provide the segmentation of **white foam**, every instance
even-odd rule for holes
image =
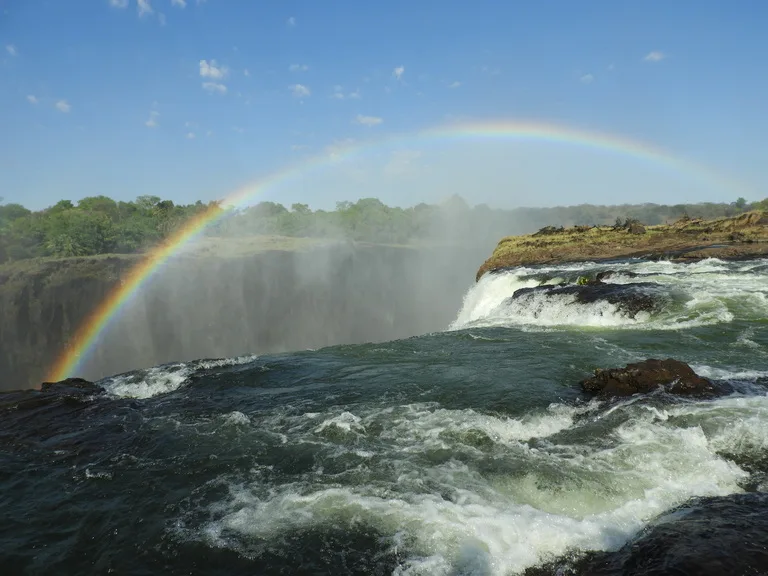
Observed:
[[[187,365],[180,364],[173,366],[154,367],[150,369],[110,378],[100,382],[107,393],[116,397],[125,398],[145,399],[177,390],[186,382],[192,371]]]
[[[650,281],[658,283],[678,300],[677,304],[652,313],[642,312],[632,317],[622,312],[620,308],[603,301],[587,304],[576,303],[574,296],[535,293],[513,300],[508,300],[518,288],[536,286],[541,283],[531,277],[533,270],[523,267],[510,271],[484,275],[466,294],[461,310],[448,329],[455,330],[473,327],[518,326],[527,329],[577,326],[636,329],[675,330],[732,322],[736,318],[764,318],[768,312],[768,271],[762,274],[742,271],[743,266],[714,259],[710,259],[690,264],[676,264],[669,262],[626,262],[609,266],[618,273],[609,278],[608,282],[622,284]],[[536,273],[562,274],[573,276],[574,271],[588,274],[608,268],[591,263],[539,268]],[[641,274],[641,278],[630,276],[628,272]]]
[[[361,408],[359,414],[331,412],[318,415],[277,416],[263,425],[288,434],[290,442],[306,442],[333,429],[366,439],[365,451],[353,446],[347,450],[379,469],[378,475],[359,474],[351,484],[339,484],[337,475],[325,477],[321,467],[289,484],[269,486],[230,482],[230,496],[210,507],[213,519],[198,528],[197,536],[213,545],[246,548],[254,542],[281,544],[284,535],[305,528],[368,526],[380,533],[403,560],[398,574],[455,574],[476,567],[484,574],[507,575],[575,549],[602,550],[618,548],[654,517],[694,496],[737,493],[748,474],[721,454],[758,455],[768,448],[768,397],[729,397],[711,401],[691,402],[664,409],[633,400],[617,404],[607,413],[598,402],[578,407],[555,404],[542,411],[518,418],[493,416],[469,409],[452,410],[425,403],[383,408]],[[562,433],[576,433],[592,443],[553,441]],[[336,443],[327,446],[334,457],[346,440],[336,435]],[[478,431],[488,439],[477,448],[472,446]],[[430,462],[429,454],[442,453],[455,455]],[[498,468],[473,463],[507,462]]]

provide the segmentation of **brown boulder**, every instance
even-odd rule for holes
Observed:
[[[669,393],[683,395],[713,395],[718,391],[710,381],[697,375],[688,364],[674,359],[659,360],[655,359],[649,359],[641,362],[629,364],[625,368],[597,369],[594,376],[582,381],[581,385],[585,392],[604,397],[629,396],[638,393],[648,393],[662,387]]]

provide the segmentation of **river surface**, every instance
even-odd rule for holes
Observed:
[[[485,276],[467,294],[453,324],[444,331],[386,343],[334,347],[296,353],[171,364],[107,378],[98,382],[104,393],[20,392],[0,394],[0,549],[4,574],[340,574],[506,575],[587,550],[617,550],[659,515],[693,498],[768,490],[768,260],[726,263],[710,259],[689,266],[664,262],[630,262],[525,268]],[[682,399],[660,392],[616,401],[597,401],[584,395],[577,384],[594,370],[645,359],[669,357],[688,362],[697,373],[727,387],[729,393],[714,399]],[[508,300],[517,288],[576,281],[606,269],[617,271],[607,283],[656,282],[659,307],[632,315],[605,301],[578,305],[571,296],[539,294]]]

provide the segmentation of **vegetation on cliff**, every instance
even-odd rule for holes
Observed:
[[[576,226],[568,228],[545,227],[534,234],[504,237],[498,244],[490,258],[483,263],[477,274],[477,280],[487,271],[514,266],[633,257],[663,257],[668,256],[684,259],[698,259],[708,257],[732,258],[768,255],[768,211],[755,210],[736,216],[706,220],[696,218],[684,217],[671,224],[645,226],[631,219],[616,222],[613,226]]]
[[[342,238],[371,243],[406,244],[449,237],[456,240],[481,230],[488,243],[513,230],[521,233],[532,232],[542,226],[602,225],[612,223],[617,217],[641,220],[650,225],[677,220],[685,214],[708,219],[735,215],[754,208],[768,208],[768,200],[749,205],[742,197],[731,203],[682,204],[667,206],[652,204],[609,206],[582,205],[567,207],[542,208],[492,209],[485,205],[470,206],[457,195],[438,205],[419,204],[409,208],[390,207],[374,198],[364,198],[355,202],[338,202],[335,210],[311,210],[307,204],[294,204],[289,208],[275,202],[264,202],[239,210],[227,210],[227,217],[220,219],[205,232],[210,236],[227,237],[254,235],[275,235],[302,238]],[[179,205],[155,196],[140,196],[133,202],[116,201],[105,196],[83,198],[77,204],[65,199],[46,209],[33,212],[18,204],[0,204],[0,263],[39,257],[69,257],[116,253],[120,254],[141,253],[170,235],[203,210],[225,210],[217,202]]]

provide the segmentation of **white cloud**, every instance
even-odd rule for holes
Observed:
[[[194,139],[196,136],[194,132],[189,132],[186,134],[186,138],[189,139]]]
[[[361,96],[359,89],[357,89],[353,92],[345,94],[341,85],[334,85],[334,91],[331,97],[335,99],[343,100],[347,98],[352,99],[359,99]]]
[[[126,8],[128,5],[128,0],[109,0],[110,5],[117,8]]]
[[[609,72],[613,72],[615,69],[615,65],[613,64],[609,64],[611,65],[608,65],[607,69]]]
[[[455,81],[448,85],[449,88],[453,88],[454,89],[459,87],[463,84],[459,81]]]
[[[304,144],[294,144],[290,147],[292,151],[300,151],[304,150],[308,148],[308,146]]]
[[[405,70],[404,65],[403,67],[402,65],[397,67],[393,70],[393,74],[397,80],[400,80]]]
[[[309,88],[301,84],[294,84],[290,88],[294,96],[299,97],[303,97],[310,96],[311,92]]]
[[[154,12],[150,4],[150,0],[137,0],[137,7],[139,16],[141,17],[147,14],[151,14]]]
[[[296,26],[296,21],[295,17],[292,16],[287,19],[287,25],[292,27],[295,26]]]
[[[245,129],[239,126],[233,126],[232,129],[234,131],[241,134],[245,132]]]
[[[153,128],[157,126],[157,118],[158,118],[160,114],[156,110],[152,110],[150,113],[150,118],[144,123],[148,127]]]
[[[165,26],[166,24],[166,18],[165,14],[161,13],[159,13],[158,16],[158,20],[161,26]]]
[[[220,80],[226,77],[229,71],[227,67],[221,66],[214,60],[208,61],[204,59],[199,61],[199,73],[201,77]]]
[[[585,84],[589,84],[593,82],[594,78],[595,77],[591,74],[585,74],[580,77],[580,81]]]
[[[171,0],[171,5],[174,6],[178,6],[182,8],[185,8],[186,6],[186,0]]]
[[[71,105],[65,100],[60,100],[55,103],[55,108],[61,112],[65,113],[69,113],[71,109]]]
[[[227,88],[224,84],[212,82],[202,82],[202,88],[212,93],[217,93],[224,94],[227,92]]]
[[[309,69],[308,65],[304,64],[291,64],[289,67],[289,71],[294,72],[303,72],[308,70]]]
[[[32,95],[27,95],[26,98],[29,103],[33,104],[37,104],[39,101],[39,100],[36,96]]]
[[[248,69],[244,69],[243,74],[245,75],[243,76],[249,77],[250,75],[250,73]]]
[[[18,52],[16,47],[11,44],[9,44],[5,46],[7,53],[12,56],[17,56]]]
[[[650,51],[644,58],[645,61],[653,62],[657,62],[662,60],[666,58],[666,54],[660,51]]]
[[[382,118],[373,116],[367,116],[358,114],[355,119],[355,123],[369,127],[381,124],[384,120]]]

